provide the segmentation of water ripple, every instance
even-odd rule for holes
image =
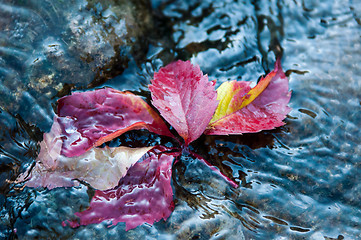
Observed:
[[[77,1],[71,2],[46,1],[41,4],[34,0],[23,4],[4,1],[0,5],[0,100],[1,140],[0,157],[3,171],[0,175],[2,180],[1,191],[7,194],[0,196],[1,218],[0,232],[11,236],[16,227],[18,236],[26,238],[109,238],[142,239],[355,239],[360,238],[361,212],[360,155],[361,81],[360,4],[350,0],[307,1],[291,0],[282,1],[264,0],[248,2],[226,0],[222,1],[171,1],[153,0],[143,5],[145,1],[135,1],[123,6],[94,1]],[[193,150],[204,157],[227,176],[241,185],[235,190],[198,160],[185,157],[176,164],[173,177],[176,207],[168,221],[138,227],[132,231],[124,232],[124,223],[110,228],[102,224],[81,227],[77,229],[63,228],[56,224],[57,220],[71,218],[72,214],[87,207],[93,190],[82,187],[69,189],[20,191],[12,188],[9,181],[33,162],[37,153],[37,142],[41,139],[42,133],[50,128],[55,100],[74,89],[84,89],[107,85],[122,89],[139,90],[143,96],[150,96],[144,90],[153,72],[174,59],[190,60],[200,65],[201,69],[219,84],[227,80],[244,80],[256,82],[259,77],[272,69],[275,57],[282,55],[283,66],[289,76],[292,95],[290,105],[293,109],[286,120],[286,125],[276,130],[238,136],[204,136],[191,145]],[[123,140],[128,143],[134,139],[142,143],[156,139],[130,134],[125,139],[115,140],[112,144],[118,144]],[[130,32],[123,27],[133,27]]]

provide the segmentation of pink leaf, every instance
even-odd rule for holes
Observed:
[[[43,141],[40,143],[41,149],[34,167],[18,177],[17,182],[22,182],[27,180],[26,186],[31,187],[46,187],[50,189],[57,187],[71,187],[79,184],[74,179],[82,180],[88,183],[93,187],[97,189],[104,190],[116,187],[119,181],[127,172],[129,168],[133,165],[145,154],[154,147],[132,148],[124,147],[108,148],[110,147],[101,148],[93,148],[80,156],[68,158],[60,154],[62,142],[61,137],[61,130],[56,117],[53,126],[49,133],[45,133]]]
[[[59,121],[63,135],[63,145],[60,153],[68,157],[78,156],[84,153],[91,148],[98,146],[105,142],[117,137],[126,131],[138,129],[147,129],[152,132],[163,135],[173,137],[165,124],[158,114],[143,100],[140,97],[128,92],[122,92],[109,88],[92,91],[73,93],[72,95],[64,97],[58,100],[58,107]]]
[[[208,81],[208,77],[201,72],[199,66],[194,66],[188,61],[177,61],[166,66],[160,69],[159,72],[154,74],[154,78],[149,88],[152,95],[153,105],[158,109],[161,114],[175,129],[184,140],[186,145],[195,140],[202,134],[210,121],[218,103],[216,99],[217,94],[214,88],[215,82]]]
[[[284,125],[284,122],[282,121],[291,110],[287,105],[291,97],[291,93],[288,89],[288,80],[281,68],[280,60],[276,60],[275,69],[264,78],[251,90],[248,82],[239,82],[235,81],[223,83],[217,90],[220,103],[204,134],[213,135],[219,135],[238,134],[256,132],[263,130],[269,130]]]
[[[126,222],[126,230],[132,229],[144,223],[152,224],[162,219],[166,220],[172,212],[174,207],[173,198],[173,194],[171,185],[172,167],[173,160],[178,153],[164,153],[165,147],[160,146],[149,152],[148,156],[141,161],[137,162],[128,172],[126,176],[119,181],[119,186],[114,189],[103,191],[97,191],[91,201],[89,208],[83,212],[79,212],[75,214],[80,218],[80,222],[76,221],[67,221],[71,227],[76,227],[80,225],[85,225],[97,223],[107,220],[111,220],[113,226],[120,222]]]

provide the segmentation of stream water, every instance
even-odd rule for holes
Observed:
[[[112,0],[108,1],[84,0],[48,0],[40,1],[0,0],[0,238],[9,239],[361,239],[361,121],[361,2],[354,0],[255,0],[251,1],[231,0],[214,1],[208,0],[177,1],[173,0]],[[276,130],[238,136],[203,136],[191,145],[192,150],[203,157],[241,185],[235,189],[200,162],[185,155],[174,167],[172,184],[174,189],[175,210],[167,221],[160,221],[152,226],[145,224],[127,232],[123,223],[110,227],[105,223],[83,226],[77,228],[63,227],[60,223],[88,207],[93,190],[84,185],[72,188],[43,189],[21,188],[13,183],[17,176],[35,161],[43,133],[50,130],[57,99],[74,91],[85,91],[107,86],[122,90],[129,90],[151,99],[147,87],[154,71],[177,59],[190,60],[219,85],[228,80],[256,81],[272,69],[276,56],[282,56],[283,67],[290,80],[292,110],[285,121],[286,125]],[[144,131],[125,134],[111,143],[115,145],[140,146],[167,142],[159,137]]]

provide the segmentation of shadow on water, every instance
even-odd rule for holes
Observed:
[[[9,235],[10,238],[16,236],[14,232],[16,220],[21,216],[21,212],[26,210],[33,201],[35,191],[27,189],[25,190],[16,188],[13,183],[19,174],[24,171],[26,167],[33,163],[36,157],[38,150],[38,142],[42,140],[40,129],[35,126],[27,123],[18,115],[14,116],[2,110],[0,117],[1,126],[0,153],[0,200],[2,207],[1,212],[2,218],[1,231],[4,236]]]
[[[188,1],[161,0],[63,1],[24,1],[0,0],[0,227],[0,237],[9,239],[88,238],[162,239],[361,239],[361,185],[358,177],[361,173],[360,155],[361,82],[360,5],[357,1],[326,0],[320,1],[287,0],[221,1],[196,0]],[[146,87],[154,72],[163,66],[177,59],[190,60],[201,68],[212,80],[217,78],[217,86],[228,80],[255,81],[272,69],[275,58],[280,56],[293,93],[290,104],[293,109],[286,120],[286,125],[275,130],[237,136],[203,136],[191,145],[192,150],[212,164],[241,187],[235,189],[195,158],[185,154],[174,166],[173,177],[176,208],[169,219],[150,226],[146,224],[125,233],[124,223],[108,228],[106,224],[89,225],[74,229],[61,227],[61,221],[72,218],[73,214],[88,207],[93,189],[84,185],[68,189],[60,188],[52,190],[23,188],[12,183],[21,172],[34,163],[42,136],[51,126],[57,99],[74,91],[82,91],[108,86],[121,90],[129,90],[141,95],[150,102],[150,94]],[[110,146],[126,145],[131,147],[161,144],[176,145],[167,139],[142,131],[132,131],[110,142]]]

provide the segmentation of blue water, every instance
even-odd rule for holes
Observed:
[[[350,0],[304,1],[300,0],[228,1],[171,1],[160,0],[112,1],[22,1],[0,0],[0,234],[0,238],[13,239],[240,239],[354,239],[361,239],[361,130],[361,3]],[[21,172],[34,163],[43,133],[50,130],[57,98],[73,92],[108,86],[122,90],[130,90],[149,98],[148,84],[154,71],[176,59],[189,60],[198,65],[212,80],[217,78],[217,84],[230,80],[256,81],[262,75],[272,70],[275,57],[282,55],[282,66],[289,77],[292,94],[290,105],[293,109],[286,120],[286,125],[276,130],[238,136],[204,136],[191,145],[193,150],[207,159],[241,186],[235,190],[200,162],[185,156],[174,166],[173,179],[176,207],[169,220],[149,225],[143,225],[125,233],[125,223],[108,228],[105,223],[79,227],[75,229],[61,227],[61,221],[71,218],[75,212],[86,209],[94,191],[83,185],[70,189],[59,188],[54,190],[22,188],[12,183]],[[132,132],[111,143],[134,146],[164,142],[153,134]]]

